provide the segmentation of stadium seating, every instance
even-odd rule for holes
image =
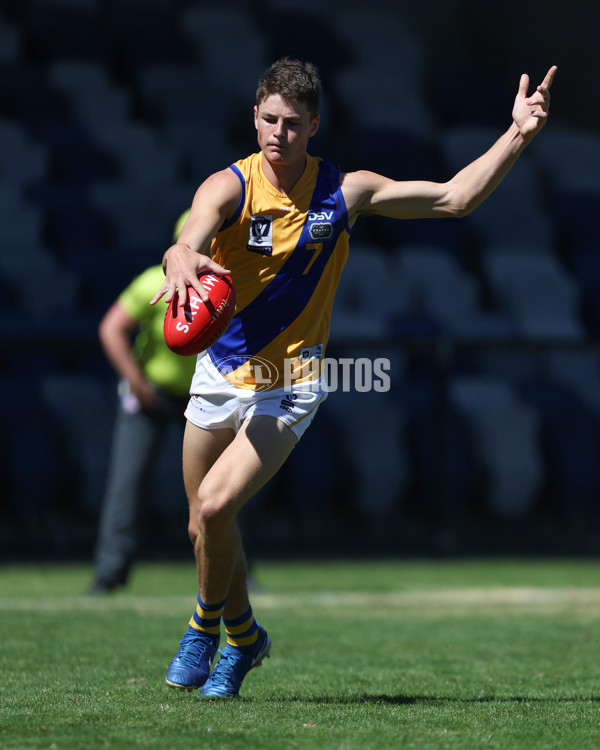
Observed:
[[[600,416],[600,358],[597,350],[556,349],[549,352],[546,357],[548,375],[551,381],[570,389],[577,397],[582,404],[586,405]]]
[[[338,287],[332,313],[331,336],[333,341],[340,344],[358,339],[384,339],[389,329],[389,320],[396,314],[409,309],[409,300],[404,279],[391,273],[389,260],[378,247],[363,245],[356,243],[352,247]]]
[[[512,319],[517,335],[527,338],[542,339],[584,340],[585,332],[579,317],[579,293],[576,283],[562,269],[556,257],[544,253],[530,254],[511,251],[505,253],[500,247],[483,255],[482,264],[487,279],[500,306]]]
[[[539,416],[540,422],[542,445],[546,459],[548,511],[561,513],[564,518],[570,519],[593,507],[598,502],[600,481],[600,465],[598,458],[600,447],[600,422],[598,418],[598,398],[592,412],[585,404],[586,392],[584,388],[571,389],[558,381],[536,379],[523,385],[520,391],[522,398],[534,408]]]
[[[397,377],[392,369],[393,397],[398,408],[406,420],[406,447],[412,464],[410,492],[414,502],[413,512],[440,530],[449,529],[460,519],[466,516],[468,506],[481,488],[478,484],[473,439],[467,419],[449,400],[438,373],[417,369],[417,374],[410,374],[409,367],[415,368],[415,356],[409,360],[404,376]],[[431,370],[429,361],[425,370]]]
[[[543,205],[541,191],[536,189],[541,180],[535,162],[525,152],[502,183],[494,192],[492,197],[469,216],[467,220],[484,252],[486,248],[499,244],[508,245],[516,243],[521,251],[524,247],[524,237],[533,250],[551,245],[554,235],[554,226]],[[492,146],[500,134],[497,127],[468,124],[455,126],[446,130],[441,137],[442,158],[450,174],[457,172]]]
[[[408,308],[414,312],[423,311],[450,333],[460,335],[465,328],[471,329],[471,321],[479,318],[479,281],[465,272],[454,257],[441,248],[421,246],[402,246],[394,255],[389,265],[393,279],[401,280],[402,286],[409,301]]]
[[[49,154],[43,145],[30,136],[26,129],[19,122],[3,118],[0,122],[0,178],[4,182],[9,182],[13,186],[23,187],[33,182],[41,180],[49,176]]]
[[[133,117],[133,97],[130,91],[113,83],[106,67],[97,61],[67,59],[54,61],[49,69],[48,76],[53,85],[69,99],[74,115],[90,134],[101,133],[106,127],[125,122]]]
[[[535,140],[531,146],[532,157],[536,159],[542,172],[552,188],[557,189],[582,190],[587,189],[597,191],[600,186],[600,140],[595,132],[557,125],[544,133],[544,138]]]
[[[44,407],[52,416],[60,431],[57,436],[57,442],[63,455],[62,465],[70,468],[68,480],[71,486],[71,491],[77,494],[77,501],[84,512],[94,515],[99,509],[106,479],[115,397],[109,386],[98,378],[90,375],[69,373],[52,373],[42,377],[39,390]]]
[[[13,24],[7,23],[0,17],[0,63],[10,62],[18,59],[21,47],[21,36],[19,28]]]
[[[271,60],[285,53],[316,61],[325,84],[320,132],[310,144],[311,152],[328,156],[343,169],[369,168],[398,179],[445,180],[491,145],[503,130],[512,99],[494,73],[433,66],[423,24],[424,8],[402,8],[392,0],[380,0],[372,6],[313,0],[267,0],[263,3],[144,0],[7,0],[0,10],[0,290],[6,303],[0,315],[0,334],[95,338],[97,321],[122,287],[144,266],[158,261],[170,239],[175,218],[188,207],[201,180],[257,146],[251,117],[256,78]],[[331,436],[314,438],[311,456],[326,455],[356,471],[355,502],[361,513],[385,516],[411,498],[421,498],[426,509],[461,508],[477,493],[492,513],[509,516],[529,513],[540,497],[559,507],[592,507],[600,491],[597,463],[600,375],[592,338],[600,333],[600,272],[596,220],[600,186],[600,139],[596,133],[555,123],[536,139],[492,197],[466,219],[403,221],[362,216],[352,229],[351,251],[334,304],[331,346],[365,345],[395,354],[397,366],[392,393],[377,401],[363,394],[332,394],[327,407],[344,440],[345,459],[331,447]],[[109,410],[103,383],[88,380],[97,360],[74,373],[48,354],[48,368],[40,395],[81,482],[81,505],[88,513],[97,507],[108,424],[94,404]],[[101,435],[86,434],[76,443],[90,404]],[[14,444],[24,445],[33,420],[26,417]],[[15,497],[23,498],[32,487],[16,478]],[[362,430],[350,430],[346,412],[354,411]],[[34,302],[17,291],[26,275]],[[302,465],[291,462],[290,477],[301,477]],[[49,476],[50,493],[60,486],[60,476]],[[323,483],[321,500],[336,487]],[[444,483],[431,467],[445,468]]]
[[[46,64],[59,56],[77,59],[103,60],[109,55],[110,41],[103,33],[100,21],[100,10],[102,4],[100,0],[43,0],[33,0],[24,4],[22,22],[27,51],[31,59]]]
[[[269,63],[270,52],[265,30],[268,23],[268,18],[255,21],[247,5],[243,3],[234,6],[228,5],[200,3],[184,10],[178,18],[179,34],[190,46],[195,64],[202,66],[197,78],[219,88],[221,92],[220,102],[229,93],[239,100],[253,105],[253,93],[259,76]],[[228,45],[227,54],[223,54],[223,39],[236,39],[235,44]]]
[[[544,472],[540,443],[540,433],[539,420],[535,410],[520,400],[506,382],[489,376],[466,376],[454,378],[449,387],[449,400],[468,420],[480,467],[488,484],[487,501],[489,508],[501,516],[526,515],[532,511],[542,484]]]
[[[9,378],[5,372],[0,378],[0,406],[5,424],[12,428],[0,431],[1,465],[4,485],[2,505],[14,516],[21,519],[32,528],[39,522],[51,520],[54,505],[61,500],[60,495],[62,480],[62,463],[56,435],[56,427],[45,410],[37,389],[32,389],[27,381],[16,374]],[[43,445],[43,450],[36,451],[34,459],[31,448],[33,436]]]
[[[342,452],[341,470],[349,473],[351,477],[349,498],[362,517],[369,519],[393,516],[400,508],[410,480],[411,472],[405,418],[397,408],[389,393],[379,393],[372,390],[363,393],[357,392],[353,388],[345,393],[340,384],[340,388],[331,394],[327,409],[338,429],[337,440]],[[390,462],[390,453],[395,457]]]

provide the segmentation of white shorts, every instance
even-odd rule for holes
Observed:
[[[281,421],[294,432],[299,440],[314,418],[320,404],[327,398],[327,392],[320,390],[294,389],[290,390],[282,388],[260,391],[251,390],[234,386],[225,379],[213,364],[208,354],[201,354],[198,359],[190,390],[191,396],[185,414],[186,419],[197,426],[206,429],[230,428],[237,432],[245,421],[255,416],[264,415],[271,416]]]

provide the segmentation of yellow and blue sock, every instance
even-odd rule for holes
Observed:
[[[227,641],[229,645],[239,649],[244,653],[248,653],[253,651],[259,636],[257,621],[256,623],[251,606],[248,611],[243,615],[234,619],[224,619],[224,621],[227,637]]]
[[[225,601],[218,604],[210,604],[204,603],[199,594],[198,596],[196,609],[189,622],[189,626],[197,632],[207,635],[213,638],[218,639],[220,635],[220,627]]]

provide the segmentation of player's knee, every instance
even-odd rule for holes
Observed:
[[[221,532],[231,524],[232,517],[228,512],[226,506],[218,502],[208,502],[199,507],[198,514],[198,525],[200,532],[205,537]]]
[[[219,489],[201,486],[199,490],[198,497],[197,525],[200,532],[204,535],[212,533],[216,533],[228,527],[233,521],[235,517],[235,513],[232,509],[232,504],[231,499],[226,493]]]

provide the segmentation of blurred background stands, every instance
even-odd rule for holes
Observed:
[[[96,341],[96,324],[116,295],[140,270],[160,258],[170,241],[173,224],[205,177],[255,148],[252,108],[257,77],[272,60],[286,54],[317,62],[325,85],[321,126],[311,149],[346,169],[369,168],[398,179],[446,179],[488,147],[506,126],[522,55],[518,34],[473,3],[400,8],[392,0],[368,3],[274,0],[203,2],[194,0],[5,0],[0,11],[0,267],[3,406],[2,461],[7,488],[1,507],[6,555],[89,556],[108,450],[114,380]],[[568,65],[560,71],[554,119],[487,203],[461,222],[360,220],[353,231],[353,247],[335,304],[330,355],[390,359],[392,389],[386,393],[334,392],[279,480],[255,501],[269,506],[269,524],[249,526],[251,540],[260,552],[360,550],[394,554],[519,549],[597,550],[589,519],[598,519],[600,476],[599,260],[595,221],[600,194],[600,114],[589,109],[588,120],[569,121],[568,98],[578,99]],[[178,461],[158,467],[149,550],[172,555],[184,550],[185,508],[171,506],[168,498]],[[564,20],[549,11],[548,45],[564,37]],[[498,532],[507,523],[517,524],[523,536]],[[476,23],[486,30],[486,50],[477,43]],[[538,47],[534,64],[552,63]]]

